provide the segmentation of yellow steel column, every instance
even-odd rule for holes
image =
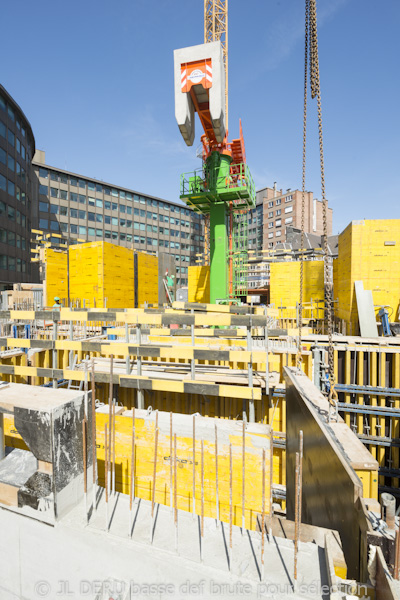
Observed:
[[[371,352],[370,361],[370,366],[371,370],[370,377],[370,385],[374,387],[377,386],[377,355],[376,351]],[[371,436],[376,436],[377,434],[376,426],[377,420],[376,416],[371,416],[369,420],[370,422],[370,432],[369,432]],[[378,460],[377,453],[377,447],[375,444],[371,444],[369,449],[374,458]],[[370,396],[370,404],[373,406],[377,406],[377,396]]]
[[[358,385],[361,386],[364,384],[364,363],[363,361],[364,357],[364,353],[363,351],[355,349],[355,356],[357,355],[356,362],[357,360],[357,367],[358,367],[356,375]],[[364,434],[364,425],[363,420],[364,416],[363,413],[357,413],[357,434]],[[364,396],[358,393],[356,401],[359,405],[364,405]]]
[[[392,387],[399,389],[400,387],[400,354],[397,350],[393,355],[393,374]],[[399,430],[399,417],[392,417],[392,438],[399,438],[400,431]],[[400,464],[399,457],[399,447],[392,447],[393,467],[395,469],[399,469]],[[394,406],[397,411],[400,407],[400,398],[395,398]],[[393,486],[398,489],[399,486],[399,478],[395,478],[393,481]]]
[[[385,367],[386,363],[386,352],[380,352],[378,356],[379,356],[380,365],[379,366],[379,386],[385,387],[386,383],[386,371]],[[385,446],[378,446],[377,450],[378,454],[378,462],[381,467],[388,466],[385,463]],[[385,417],[379,417],[379,425],[380,425],[378,433],[381,437],[385,435]],[[379,396],[379,406],[384,407],[386,404],[386,400],[384,396]],[[379,483],[384,486],[384,477],[380,475],[379,479]]]
[[[351,352],[347,349],[345,352],[345,374],[344,383],[348,386],[351,382]],[[350,427],[351,421],[351,414],[346,412],[345,415],[345,421],[347,426]],[[346,393],[344,396],[346,404],[351,402],[350,393]]]

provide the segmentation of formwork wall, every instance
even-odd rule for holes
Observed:
[[[126,308],[141,307],[146,302],[154,305],[158,305],[158,287],[159,283],[158,264],[158,257],[149,255],[103,241],[72,245],[69,250],[70,301],[85,301],[87,306],[93,307]],[[46,297],[45,302],[48,307],[53,305],[55,296],[61,297],[66,304],[68,296],[68,254],[47,248],[44,257],[46,268]]]
[[[286,307],[286,312],[294,309],[300,298],[300,261],[289,261],[287,262],[276,262],[270,264],[270,303],[277,308],[281,306]],[[317,300],[323,301],[324,297],[324,265],[323,261],[304,261],[303,284],[303,303],[310,303],[311,299],[315,305]],[[321,301],[319,305],[320,310],[318,315],[314,311],[313,317],[323,318],[323,304]],[[293,316],[288,313],[283,313],[287,316]]]
[[[46,248],[44,251],[44,258],[46,266],[45,273],[44,298],[44,306],[51,306],[55,303],[53,298],[57,296],[62,299],[67,298],[68,294],[67,257],[66,252],[54,250],[50,248]]]
[[[210,266],[190,266],[188,269],[188,301],[193,302],[210,303]]]
[[[158,287],[159,283],[158,264],[158,258],[155,256],[138,252],[134,252],[134,304],[128,306],[143,307],[145,302],[149,304],[158,305],[159,295],[159,291]]]
[[[389,305],[392,313],[391,320],[397,320],[400,298],[400,219],[388,219],[386,220],[374,220],[352,221],[346,229],[339,235],[339,254],[337,268],[337,292],[335,296],[338,300],[337,316],[345,321],[349,327],[348,334],[355,334],[359,333],[357,305],[354,285],[355,281],[362,280],[364,285],[364,289],[372,291],[374,305]]]

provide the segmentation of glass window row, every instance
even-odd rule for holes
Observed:
[[[81,179],[58,172],[49,170],[43,167],[39,167],[39,176],[43,178],[81,188],[90,191],[104,192],[105,195],[109,195],[123,199],[139,202],[148,206],[153,206],[160,209],[169,210],[189,217],[191,216],[200,219],[200,216],[193,212],[189,209],[158,200],[142,196],[131,192],[127,192],[119,189],[113,188],[97,183]]]
[[[12,231],[0,228],[0,242],[26,251],[27,245],[26,238]]]
[[[29,270],[29,264],[24,260],[16,257],[8,256],[0,253],[0,269],[11,271],[16,271],[24,273],[28,272],[27,266]]]

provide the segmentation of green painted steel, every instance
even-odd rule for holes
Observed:
[[[204,214],[210,213],[210,302],[215,304],[217,300],[227,299],[229,295],[227,210],[230,204],[234,211],[242,211],[254,206],[256,197],[255,187],[250,171],[245,163],[233,165],[231,156],[214,151],[210,155],[205,162],[202,169],[181,175],[181,181],[180,198],[195,211]],[[243,265],[248,261],[235,259],[235,291],[242,291],[244,284]],[[243,243],[247,243],[247,237],[240,233],[242,243],[238,245],[239,255],[247,253],[247,249],[242,248]]]
[[[218,204],[211,209],[210,216],[210,303],[215,303],[219,299],[225,299],[228,295],[228,268],[227,253],[228,249],[227,244],[227,229],[226,208],[225,204]]]
[[[207,214],[215,204],[232,202],[235,210],[250,208],[255,206],[256,193],[254,183],[248,165],[243,163],[230,166],[230,173],[226,168],[226,163],[224,159],[222,165],[214,163],[213,153],[209,158],[204,168],[187,173],[181,174],[180,191],[180,198],[196,212]]]

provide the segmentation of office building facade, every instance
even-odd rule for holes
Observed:
[[[31,126],[20,107],[5,89],[0,84],[0,259],[0,291],[12,287],[13,283],[32,281],[31,257],[30,250],[31,220],[32,206],[36,201],[37,185],[36,176],[32,168],[31,162],[35,151],[35,140]]]
[[[50,236],[50,241],[60,242],[59,235],[73,243],[77,240],[90,241],[102,240],[149,253],[166,253],[174,256],[176,264],[176,282],[178,286],[186,286],[188,281],[188,266],[195,264],[197,254],[204,250],[204,231],[203,218],[181,204],[168,201],[125,188],[56,168],[46,164],[44,152],[37,151],[33,164],[33,168],[39,181],[39,191],[36,209],[35,227]]]

